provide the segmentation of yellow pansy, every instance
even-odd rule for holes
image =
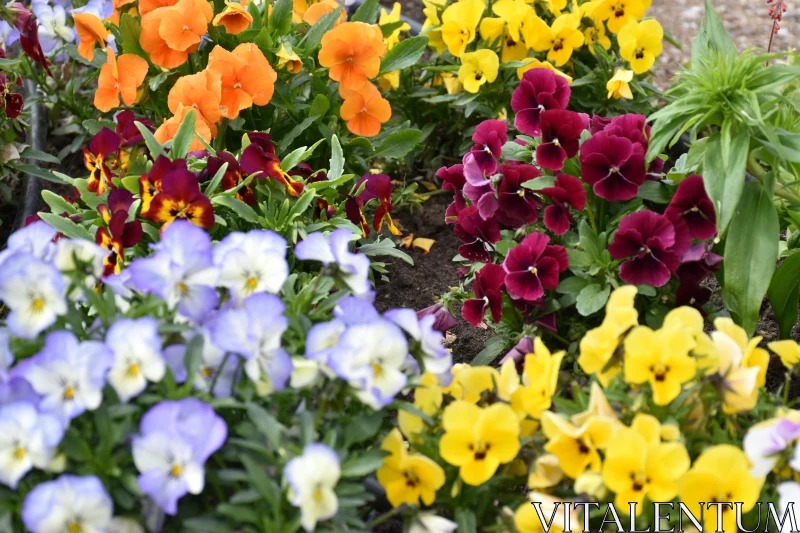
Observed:
[[[739,412],[748,411],[757,404],[759,390],[758,385],[759,367],[748,367],[743,364],[744,357],[740,345],[732,338],[721,331],[714,331],[711,335],[715,345],[715,350],[718,363],[716,371],[719,377],[716,381],[723,405],[723,412],[730,414]]]
[[[378,82],[381,88],[388,92],[389,91],[395,90],[399,87],[400,79],[400,71],[398,70],[381,75],[378,79]]]
[[[547,411],[542,416],[542,429],[549,440],[544,447],[545,451],[558,457],[560,467],[567,476],[574,479],[584,472],[587,468],[593,471],[600,471],[602,461],[598,450],[603,450],[618,428],[614,420],[602,417],[594,417],[587,420],[580,428],[572,424],[563,416]]]
[[[499,69],[499,59],[497,55],[494,51],[486,49],[482,49],[469,53],[464,53],[461,58],[462,64],[458,72],[458,78],[467,92],[473,93],[477,93],[482,85],[494,82],[497,77]]]
[[[689,355],[696,343],[689,332],[681,328],[662,328],[656,332],[645,326],[638,326],[629,333],[625,340],[624,376],[626,382],[635,384],[650,383],[653,393],[653,400],[656,405],[667,405],[679,395],[683,384],[694,378],[697,370],[696,360]]]
[[[672,310],[664,317],[663,328],[681,327],[687,330],[693,335],[696,345],[693,350],[693,354],[697,360],[698,369],[705,369],[716,366],[714,345],[709,335],[705,333],[704,328],[705,323],[703,317],[697,309],[689,306],[683,306]]]
[[[442,22],[441,31],[443,40],[451,54],[456,57],[461,57],[469,43],[475,39],[478,26],[484,11],[485,4],[483,0],[460,0],[446,8],[442,15]]]
[[[532,8],[526,12],[519,27],[520,36],[523,40],[529,49],[532,49],[536,43],[540,40],[541,36],[550,32],[550,28],[545,21],[536,15],[535,11]]]
[[[749,512],[755,505],[760,495],[765,477],[754,477],[750,472],[751,464],[744,452],[733,445],[721,444],[706,449],[697,459],[689,472],[684,475],[679,483],[679,500],[685,504],[696,517],[703,517],[703,531],[717,531],[718,508],[722,518],[722,530],[728,532],[736,532],[735,509],[730,509],[726,506],[714,506],[701,511],[707,502],[741,502],[742,515]]]
[[[565,503],[550,495],[531,491],[528,495],[528,500],[518,507],[514,516],[514,523],[517,533],[544,533],[544,526],[531,502],[538,502],[542,513],[549,521],[552,516],[552,524],[547,533],[561,533],[569,526],[574,529],[574,525],[581,523],[575,507],[567,505],[569,509],[569,522],[565,524],[564,515]]]
[[[445,432],[438,443],[441,457],[450,464],[460,467],[460,478],[469,485],[480,485],[493,476],[500,464],[510,463],[516,456],[520,449],[519,436],[519,422],[512,408],[506,404],[497,403],[483,409],[474,404],[463,401],[456,401],[445,408],[442,422]]]
[[[484,392],[496,392],[498,397],[506,401],[510,400],[512,394],[508,389],[504,388],[504,384],[511,385],[508,379],[502,380],[500,374],[495,368],[487,366],[473,366],[465,364],[453,365],[452,373],[454,377],[451,384],[442,391],[453,396],[453,398],[477,404]]]
[[[612,321],[604,321],[600,326],[588,331],[580,341],[578,363],[582,370],[588,374],[596,374],[599,381],[605,388],[621,370],[621,365],[616,361],[611,361],[619,345],[620,328]]]
[[[401,4],[398,2],[393,3],[392,12],[387,12],[385,8],[382,7],[378,23],[381,26],[400,22],[401,12]],[[398,27],[388,36],[384,37],[384,41],[386,45],[387,50],[390,49],[400,41],[400,32],[409,31],[411,26],[405,22]]]
[[[292,50],[291,51],[286,48],[285,44],[282,43],[276,55],[278,59],[277,68],[283,68],[293,74],[299,73],[302,69],[303,63],[299,56]]]
[[[602,388],[597,382],[592,382],[590,392],[589,404],[586,410],[571,417],[571,421],[578,426],[585,424],[591,417],[601,417],[610,419],[616,421],[617,417],[607,400]]]
[[[547,0],[547,6],[549,10],[553,15],[553,16],[557,17],[561,16],[562,12],[567,6],[567,0]]]
[[[414,406],[421,411],[429,416],[434,414],[441,407],[443,400],[443,395],[442,390],[439,386],[437,377],[429,372],[425,372],[420,378],[418,387],[414,389]],[[403,434],[411,441],[415,440],[416,436],[425,429],[425,424],[422,418],[415,415],[404,410],[398,410],[398,425]]]
[[[661,427],[660,434],[661,440],[667,442],[672,441],[676,441],[681,439],[681,434],[680,427],[676,424],[662,424]]]
[[[796,342],[792,340],[783,340],[769,343],[768,347],[779,356],[782,363],[787,369],[791,369],[800,362],[800,345]]]
[[[606,88],[608,92],[608,99],[618,99],[623,98],[632,100],[633,96],[629,85],[633,78],[633,72],[629,70],[617,69],[614,75],[607,83]]]
[[[575,479],[573,486],[573,490],[577,495],[584,494],[590,497],[591,501],[601,501],[605,500],[607,494],[607,490],[602,477],[602,473],[588,471],[583,473]]]
[[[615,34],[619,33],[622,28],[631,21],[638,21],[644,16],[645,12],[650,6],[652,0],[603,0],[594,8],[594,14],[603,21],[607,21],[608,29]]]
[[[670,501],[678,494],[678,480],[686,473],[690,466],[690,458],[684,445],[680,443],[649,443],[636,429],[628,428],[620,430],[605,450],[605,460],[602,473],[605,486],[616,494],[615,505],[622,509],[629,509],[629,503],[635,502],[641,505],[646,495],[652,501],[663,502]],[[638,505],[637,512],[641,512],[644,506]]]
[[[403,504],[414,505],[419,505],[420,501],[426,505],[431,505],[436,500],[436,491],[445,484],[445,472],[436,462],[421,454],[408,454],[402,436],[398,430],[394,428],[384,440],[381,447],[392,454],[384,459],[383,466],[377,470],[376,475],[378,481],[386,491],[387,499],[395,508]]]
[[[643,413],[637,413],[631,423],[630,428],[642,436],[648,445],[657,444],[661,442],[661,425],[657,418],[651,415]]]
[[[542,33],[537,41],[534,45],[534,48],[537,52],[548,51],[547,59],[554,62],[555,66],[562,66],[571,58],[573,51],[583,45],[584,41],[583,33],[579,30],[580,20],[572,14],[565,14],[558,17],[547,31]]]
[[[440,75],[441,80],[445,87],[448,94],[455,94],[461,92],[463,88],[463,86],[458,78],[456,74],[449,72],[441,72]]]
[[[621,29],[618,35],[621,57],[629,62],[634,73],[639,74],[646,72],[653,66],[656,57],[660,55],[662,51],[663,29],[656,20],[650,19],[640,23],[632,20]]]
[[[533,465],[533,471],[529,473],[527,485],[529,489],[544,489],[552,487],[558,484],[563,478],[563,472],[560,467],[558,457],[552,454],[545,454],[537,457]]]
[[[715,319],[714,324],[716,330],[724,333],[736,342],[742,352],[742,366],[750,368],[758,368],[757,387],[763,387],[766,383],[766,374],[770,359],[768,351],[759,347],[762,337],[758,336],[748,339],[748,336],[744,329],[734,323],[732,319],[725,317]]]
[[[444,6],[445,2],[438,2],[431,0],[423,0],[423,13],[426,17],[421,29],[421,33],[429,37],[428,45],[434,49],[439,54],[443,53],[447,47],[442,37],[442,33],[439,27],[442,23],[439,16],[439,9]]]
[[[520,80],[523,77],[525,72],[534,68],[545,68],[566,79],[571,84],[573,78],[559,70],[549,62],[542,62],[535,58],[527,58],[526,61],[529,61],[524,65],[517,68],[517,75]]]
[[[501,18],[488,17],[481,20],[480,29],[481,38],[492,44],[499,39],[502,45],[501,60],[503,62],[517,61],[523,59],[527,54],[528,50],[525,44],[519,36],[518,25],[517,26],[517,36],[516,40],[508,29],[505,21]]]
[[[512,404],[518,404],[524,412],[532,417],[537,419],[541,418],[542,412],[550,408],[552,396],[555,394],[560,368],[565,352],[560,351],[552,355],[540,338],[536,337],[534,341],[534,353],[526,354],[522,379],[523,386],[512,394]]]

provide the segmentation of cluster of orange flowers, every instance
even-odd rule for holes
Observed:
[[[340,83],[339,92],[344,101],[340,110],[340,117],[346,121],[348,129],[354,134],[366,137],[378,135],[382,124],[391,119],[391,107],[388,101],[383,98],[376,86],[369,81],[377,76],[380,70],[381,58],[386,54],[386,46],[380,27],[360,22],[344,22],[325,34],[322,39],[322,46],[318,57],[320,65],[329,68],[329,78]]]

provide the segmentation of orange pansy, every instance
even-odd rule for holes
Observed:
[[[163,16],[159,27],[158,34],[171,49],[179,51],[186,51],[200,44],[201,39],[207,32],[207,27],[213,17],[213,9],[210,3],[205,0],[181,0],[167,11]]]
[[[113,0],[112,4],[114,9],[112,15],[107,18],[106,17],[106,21],[115,25],[119,25],[122,12],[121,8],[126,5],[131,4],[136,0]],[[128,12],[134,16],[138,13],[135,7],[132,7]]]
[[[157,141],[162,144],[174,138],[187,113],[194,108],[179,104],[173,116],[162,123],[155,132],[154,135]],[[212,137],[211,131],[207,124],[196,112],[195,117],[195,128],[196,134],[207,142],[210,142]],[[195,137],[190,146],[190,151],[197,150],[202,150],[206,147]]]
[[[144,59],[134,54],[123,54],[117,59],[110,46],[107,50],[107,63],[101,67],[98,83],[98,88],[95,93],[94,104],[97,109],[105,113],[120,105],[120,97],[125,105],[131,105],[135,102],[138,87],[142,85],[148,70],[148,64]]]
[[[188,55],[196,50],[198,46],[193,46],[185,51],[173,50],[159,34],[159,29],[165,15],[173,8],[169,7],[163,7],[153,10],[142,17],[142,31],[140,37],[140,44],[145,52],[150,55],[150,59],[155,65],[169,69],[175,68],[185,63],[188,59]]]
[[[178,0],[139,0],[138,8],[141,15],[143,16],[157,9],[165,7],[171,7],[177,4]]]
[[[379,72],[381,59],[386,51],[382,33],[379,27],[360,22],[345,22],[325,34],[322,39],[322,47],[318,56],[320,65],[330,68],[329,75],[331,79],[338,81],[345,89],[358,90],[371,78],[375,77]]]
[[[247,29],[253,23],[253,17],[243,5],[237,2],[226,1],[226,6],[223,11],[216,16],[213,20],[213,26],[224,26],[227,33],[233,35],[238,34]]]
[[[310,6],[306,11],[302,20],[310,25],[314,25],[321,17],[328,13],[332,12],[341,5],[335,0],[323,0]],[[342,13],[334,25],[335,27],[344,22],[346,16],[343,9]]]
[[[221,99],[220,104],[222,116],[232,119],[236,118],[241,110],[249,108],[253,105],[264,106],[271,100],[274,90],[274,84],[277,79],[276,73],[258,47],[251,43],[242,43],[230,52],[219,46],[215,47],[209,55],[208,69],[216,71],[221,75]]]
[[[221,100],[221,74],[217,71],[208,69],[196,74],[183,76],[177,80],[168,95],[168,106],[171,112],[177,115],[180,106],[197,110],[198,116],[198,122],[204,122],[210,130],[211,136],[216,135],[216,124],[220,122],[221,118],[220,104]]]
[[[375,136],[380,132],[381,124],[387,122],[391,117],[392,113],[390,103],[381,96],[379,90],[373,85],[367,82],[360,91],[339,90],[344,100],[340,110],[340,117],[347,122],[348,130],[357,135],[367,137]]]
[[[94,57],[94,49],[97,44],[104,48],[109,36],[109,32],[105,27],[102,21],[96,16],[90,13],[73,13],[73,18],[75,25],[75,29],[79,37],[78,51],[79,55],[88,61],[92,61]]]

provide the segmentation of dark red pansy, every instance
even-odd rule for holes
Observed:
[[[541,298],[544,294],[544,290],[554,289],[558,286],[560,273],[566,270],[568,266],[568,257],[565,249],[559,245],[548,245],[549,237],[541,233],[536,232],[526,236],[522,242],[510,250],[503,264],[506,274],[505,280],[506,290],[512,298],[533,302]]]
[[[645,180],[644,151],[640,145],[634,143],[627,138],[611,135],[607,131],[603,131],[586,140],[580,148],[580,161],[582,178],[587,184],[592,185],[594,193],[600,197],[609,201],[618,201],[629,200],[635,197],[640,186]]]
[[[395,227],[390,213],[393,208],[392,203],[392,197],[393,189],[390,176],[383,174],[367,174],[361,178],[359,183],[366,182],[365,188],[359,196],[364,203],[377,198],[379,204],[375,211],[373,219],[373,229],[379,233],[385,221],[391,233],[395,235],[401,235],[401,232]]]
[[[32,13],[19,2],[12,2],[7,6],[15,13],[15,18],[13,24],[19,33],[19,39],[20,45],[23,50],[32,60],[40,65],[44,68],[48,75],[52,77],[49,67],[50,64],[45,55],[40,44],[38,34],[38,25],[35,18]]]
[[[484,266],[476,275],[473,285],[474,298],[465,301],[462,308],[462,315],[465,320],[475,327],[479,326],[483,322],[486,309],[490,310],[494,322],[499,323],[502,316],[502,299],[503,295],[502,288],[504,283],[505,271],[501,265],[489,263]]]
[[[612,119],[611,117],[606,117],[595,115],[591,118],[590,131],[593,136],[601,131],[602,131],[611,123]]]
[[[649,147],[650,127],[647,123],[645,115],[637,114],[625,114],[613,118],[603,130],[612,135],[627,138],[633,142],[641,145],[645,153]]]
[[[369,225],[363,213],[363,209],[364,201],[357,197],[351,196],[347,196],[344,205],[346,218],[352,223],[360,228],[363,236],[368,237],[370,233]]]
[[[245,177],[256,173],[258,178],[270,178],[278,181],[285,185],[288,193],[292,196],[299,196],[304,188],[304,184],[295,180],[281,168],[281,162],[276,153],[269,134],[263,133],[248,133],[250,143],[244,150],[240,159],[240,166]]]
[[[676,291],[676,306],[690,306],[696,308],[704,317],[706,314],[703,306],[711,299],[712,292],[709,288],[694,284],[687,285],[681,284]]]
[[[466,203],[463,194],[462,190],[466,181],[464,175],[462,164],[457,164],[449,167],[442,167],[436,172],[436,176],[440,178],[443,182],[442,189],[453,192],[454,198],[453,202],[448,207],[445,213],[445,220],[447,224],[454,224],[459,212],[466,207]]]
[[[213,206],[210,201],[200,190],[198,181],[196,176],[187,170],[180,169],[168,172],[161,180],[161,191],[153,197],[148,214],[150,220],[163,223],[162,230],[175,220],[180,219],[187,220],[193,224],[207,229],[213,226],[214,222]]]
[[[677,272],[681,259],[690,246],[691,240],[688,229],[681,219],[672,220],[666,216],[646,210],[630,214],[623,218],[608,249],[614,259],[628,259],[620,267],[620,278],[625,282],[636,285],[643,284],[660,287],[668,282],[672,274]]]
[[[681,259],[681,263],[677,271],[677,277],[683,285],[697,284],[704,280],[707,276],[720,270],[722,265],[723,257],[708,250],[705,243],[699,243],[691,245]]]
[[[469,206],[459,212],[454,230],[457,236],[464,244],[459,247],[459,254],[470,261],[490,262],[489,250],[494,248],[491,246],[500,240],[500,232],[497,222],[493,219],[484,220],[480,215],[477,206]]]
[[[4,104],[7,118],[13,120],[19,117],[24,107],[24,100],[22,95],[17,93],[7,93],[4,100]]]
[[[474,153],[480,165],[485,168],[489,168],[494,161],[502,156],[502,147],[507,141],[507,126],[505,121],[501,120],[485,120],[478,125],[472,139],[475,145],[471,151]]]
[[[584,208],[586,201],[586,193],[581,180],[573,176],[565,174],[557,174],[553,187],[542,189],[539,192],[550,200],[551,205],[545,208],[544,217],[544,223],[547,228],[557,235],[563,235],[574,221],[568,206],[570,206],[579,211]]]
[[[437,331],[444,333],[458,324],[456,320],[441,303],[437,303],[416,312],[417,318],[421,320],[423,318],[430,315],[434,316],[434,322],[432,328]]]
[[[538,220],[538,211],[542,206],[541,200],[533,191],[522,186],[525,183],[542,176],[541,172],[534,166],[526,164],[512,162],[501,165],[500,170],[500,178],[496,185],[496,209],[493,215],[501,224],[510,229],[516,229],[524,225],[533,223]]]
[[[123,188],[114,188],[109,194],[107,204],[100,204],[97,209],[107,226],[98,228],[96,235],[96,243],[108,250],[110,254],[104,258],[104,275],[111,275],[119,272],[124,262],[124,251],[126,247],[135,246],[141,239],[143,235],[143,229],[140,221],[135,219],[127,223],[129,211],[134,201],[133,194]]]
[[[230,153],[223,151],[217,151],[215,156],[211,156],[207,158],[207,176],[212,179],[226,162],[227,166],[220,183],[224,190],[231,190],[238,186],[244,181],[247,176],[243,173],[240,165],[236,158]],[[250,183],[237,190],[236,197],[249,205],[253,205],[257,202],[254,190]]]
[[[120,146],[120,137],[113,131],[108,128],[102,128],[91,140],[88,148],[83,146],[85,167],[90,171],[87,186],[88,190],[100,195],[113,186],[111,179],[112,174],[108,166],[107,158],[111,155],[117,152]]]
[[[674,196],[666,210],[665,214],[671,217],[677,216],[682,218],[688,227],[692,238],[700,240],[706,240],[712,238],[716,233],[716,215],[714,207],[704,188],[703,178],[698,175],[690,175],[681,181]]]
[[[129,147],[143,141],[143,136],[136,126],[135,122],[139,122],[149,130],[153,132],[153,121],[143,117],[136,117],[133,111],[126,109],[118,113],[115,117],[116,125],[115,130],[121,140],[121,147]]]
[[[570,111],[560,110],[547,110],[540,114],[540,120],[542,143],[536,148],[536,163],[541,167],[551,170],[562,170],[565,159],[573,157],[578,153],[580,146],[580,137],[583,130],[588,128],[588,116]]]
[[[541,135],[540,115],[546,110],[557,109],[566,109],[571,95],[571,90],[566,79],[545,68],[534,68],[525,72],[518,86],[512,94],[511,104],[512,110],[516,113],[515,120],[515,126],[521,133],[534,137]]]

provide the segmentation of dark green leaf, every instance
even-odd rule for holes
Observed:
[[[703,178],[707,194],[712,201],[717,213],[719,234],[723,234],[730,223],[740,201],[744,186],[746,171],[746,163],[749,152],[750,135],[747,130],[743,130],[731,136],[730,148],[724,150],[722,144],[722,135],[718,133],[710,137],[706,144],[703,165]],[[723,152],[728,154],[727,161],[723,157]]]
[[[128,13],[123,13],[120,19],[120,29],[122,45],[122,50],[118,53],[133,53],[149,61],[149,55],[140,47],[140,36],[142,29],[139,20]]]
[[[392,48],[383,59],[381,65],[380,74],[404,69],[411,66],[415,65],[426,49],[428,41],[428,36],[419,36],[403,40]]]
[[[94,241],[94,237],[90,234],[86,228],[67,218],[51,213],[38,212],[39,217],[59,232],[63,234],[68,238],[76,238]]]
[[[324,34],[331,30],[341,15],[342,11],[341,6],[333,11],[324,15],[314,24],[301,41],[299,45],[303,47],[307,50],[312,50],[318,46]]]
[[[270,443],[275,449],[279,449],[281,445],[281,436],[282,432],[280,424],[276,418],[262,407],[254,403],[248,403],[247,408],[248,417],[262,435],[264,435]]]
[[[768,290],[768,296],[780,329],[781,338],[789,338],[792,329],[798,318],[798,303],[800,299],[800,252],[796,251],[787,256],[775,272]]]
[[[577,296],[576,307],[579,313],[583,316],[588,316],[598,311],[603,308],[608,300],[610,292],[610,286],[593,283],[583,288]]]
[[[328,180],[331,181],[338,179],[342,175],[344,168],[344,158],[342,148],[337,136],[333,135],[331,139],[331,145],[332,155],[330,161],[330,168],[328,174]]]
[[[662,182],[647,180],[641,185],[637,194],[638,197],[651,202],[659,204],[668,204],[671,200],[672,197],[666,185]]]
[[[252,207],[241,200],[232,196],[226,196],[220,195],[212,198],[212,203],[224,206],[234,211],[234,212],[245,220],[252,223],[258,223],[258,216]]]
[[[483,349],[476,355],[471,364],[473,366],[485,366],[490,364],[505,350],[507,343],[506,339],[500,336],[492,337],[487,340]]]
[[[269,28],[278,36],[282,36],[289,32],[291,25],[293,5],[293,0],[277,0],[274,5],[269,20]]]
[[[522,183],[521,187],[531,190],[536,191],[554,186],[555,182],[555,176],[543,176]]]
[[[194,139],[195,135],[196,114],[195,110],[190,110],[185,116],[172,141],[170,152],[170,159],[176,160],[185,158]]]
[[[352,16],[350,20],[356,22],[364,22],[370,24],[375,24],[378,18],[380,5],[378,0],[365,0]]]
[[[416,129],[403,129],[388,136],[381,144],[373,157],[399,158],[404,156],[414,148],[419,142],[421,138],[421,131]]]
[[[193,382],[195,377],[203,362],[203,357],[204,339],[202,334],[196,334],[187,344],[183,359],[183,362],[187,372],[187,386],[190,386]]]
[[[382,466],[385,458],[388,454],[385,450],[378,448],[374,448],[366,452],[357,454],[350,457],[341,464],[341,476],[345,478],[352,477],[363,477],[369,475]]]

